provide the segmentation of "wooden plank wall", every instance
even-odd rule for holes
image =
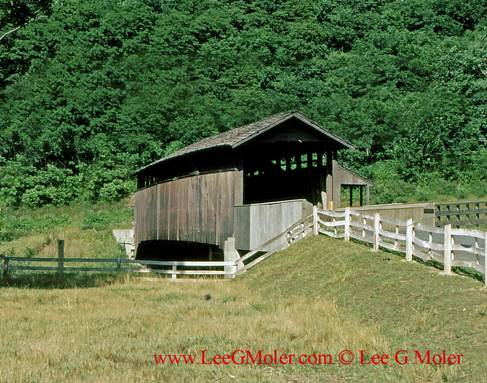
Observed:
[[[134,221],[135,219],[134,235],[135,249],[139,243],[144,240],[155,238],[157,237],[157,191],[156,186],[140,190],[135,193],[135,208],[134,215],[135,213]]]
[[[225,240],[233,235],[234,205],[243,203],[243,180],[241,171],[225,171],[183,178],[159,184],[136,192],[135,201],[135,235],[136,246],[143,240],[172,240],[204,243],[217,245],[222,247]]]
[[[343,166],[339,165],[337,161],[333,159],[332,166],[332,171],[333,175],[332,182],[332,189],[333,187],[332,196],[334,209],[341,208],[341,189],[342,185],[361,185],[365,186],[370,184],[366,179],[348,169],[344,168]]]
[[[287,241],[287,237],[283,237],[278,241],[276,241],[263,247],[260,246],[275,237],[300,220],[311,214],[313,205],[304,199],[284,201],[244,205],[235,207],[235,232],[236,248],[240,250],[252,250],[259,249],[267,251],[275,250],[286,245]]]

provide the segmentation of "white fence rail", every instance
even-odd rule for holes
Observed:
[[[451,274],[452,267],[464,267],[471,268],[484,275],[484,281],[487,286],[487,233],[478,230],[452,229],[451,224],[441,228],[428,226],[413,222],[412,219],[401,221],[381,218],[379,214],[367,215],[347,208],[344,212],[336,212],[323,210],[313,207],[313,234],[321,233],[336,238],[343,238],[347,241],[351,238],[355,240],[372,244],[374,252],[384,248],[390,250],[405,253],[407,261],[412,261],[414,256],[424,261],[434,261],[443,264],[445,274]]]
[[[299,240],[302,239],[312,233],[313,227],[312,216],[308,216],[289,227],[280,234],[260,245],[261,248],[265,248],[273,243],[278,242],[284,235],[286,238],[286,247]],[[243,256],[235,260],[235,266],[236,270],[235,275],[238,275],[254,266],[278,251],[282,250],[283,248],[278,249],[266,252],[258,249],[249,252]]]
[[[16,271],[55,271],[60,273],[81,272],[113,272],[154,273],[171,275],[172,279],[176,279],[179,275],[190,275],[221,276],[232,278],[251,268],[269,257],[280,249],[271,251],[253,250],[234,260],[228,261],[168,261],[146,260],[136,260],[124,258],[72,258],[64,256],[64,241],[58,240],[58,257],[28,257],[0,256],[4,278]],[[282,236],[286,238],[286,247],[312,233],[312,218],[309,216],[292,225],[278,235],[261,245],[260,248],[264,248],[269,245],[281,242]]]

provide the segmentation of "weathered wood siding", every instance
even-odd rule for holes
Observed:
[[[352,171],[338,164],[337,160],[333,160],[332,167],[332,193],[333,207],[336,209],[341,207],[341,201],[342,185],[355,185],[372,186],[371,182],[363,177]]]
[[[141,241],[150,240],[169,240],[195,242],[211,244],[222,246],[226,238],[233,236],[234,205],[243,203],[243,180],[241,171],[227,171],[187,177],[155,185],[151,187],[137,191],[135,197],[135,237],[136,247]]]

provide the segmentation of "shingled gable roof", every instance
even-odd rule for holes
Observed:
[[[224,132],[220,134],[208,137],[181,149],[165,157],[139,169],[134,173],[138,173],[157,164],[192,153],[219,147],[226,147],[235,148],[253,139],[276,126],[294,117],[303,122],[320,133],[336,142],[344,148],[355,149],[352,145],[343,139],[333,134],[305,117],[301,114],[296,112],[283,112],[265,118],[256,122]]]

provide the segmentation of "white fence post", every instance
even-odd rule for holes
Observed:
[[[240,255],[236,249],[235,241],[235,237],[228,237],[224,242],[224,262],[233,262],[233,264],[224,267],[225,274],[224,278],[230,279],[234,278],[236,274],[239,270],[239,268],[243,268],[244,266],[242,262],[236,262],[240,257]]]
[[[444,273],[447,275],[451,275],[452,247],[451,226],[451,224],[449,224],[444,226]]]
[[[412,219],[408,219],[406,223],[406,261],[412,261],[413,251],[413,221]]]
[[[484,235],[484,283],[487,287],[487,232],[485,232]]]
[[[177,277],[177,274],[176,273],[172,273],[171,276],[172,280],[175,281]],[[177,270],[177,266],[175,265],[172,266],[172,271],[176,271]]]
[[[375,213],[374,216],[374,234],[373,247],[373,251],[378,251],[379,249],[380,232],[379,234],[380,227],[380,217],[379,213]]]
[[[345,218],[344,227],[344,239],[345,241],[349,241],[350,239],[350,221],[351,217],[350,212],[350,208],[348,207],[346,208],[345,209],[345,215],[344,220]]]
[[[318,225],[318,215],[317,206],[313,206],[313,233],[314,235],[318,235],[319,226]]]

